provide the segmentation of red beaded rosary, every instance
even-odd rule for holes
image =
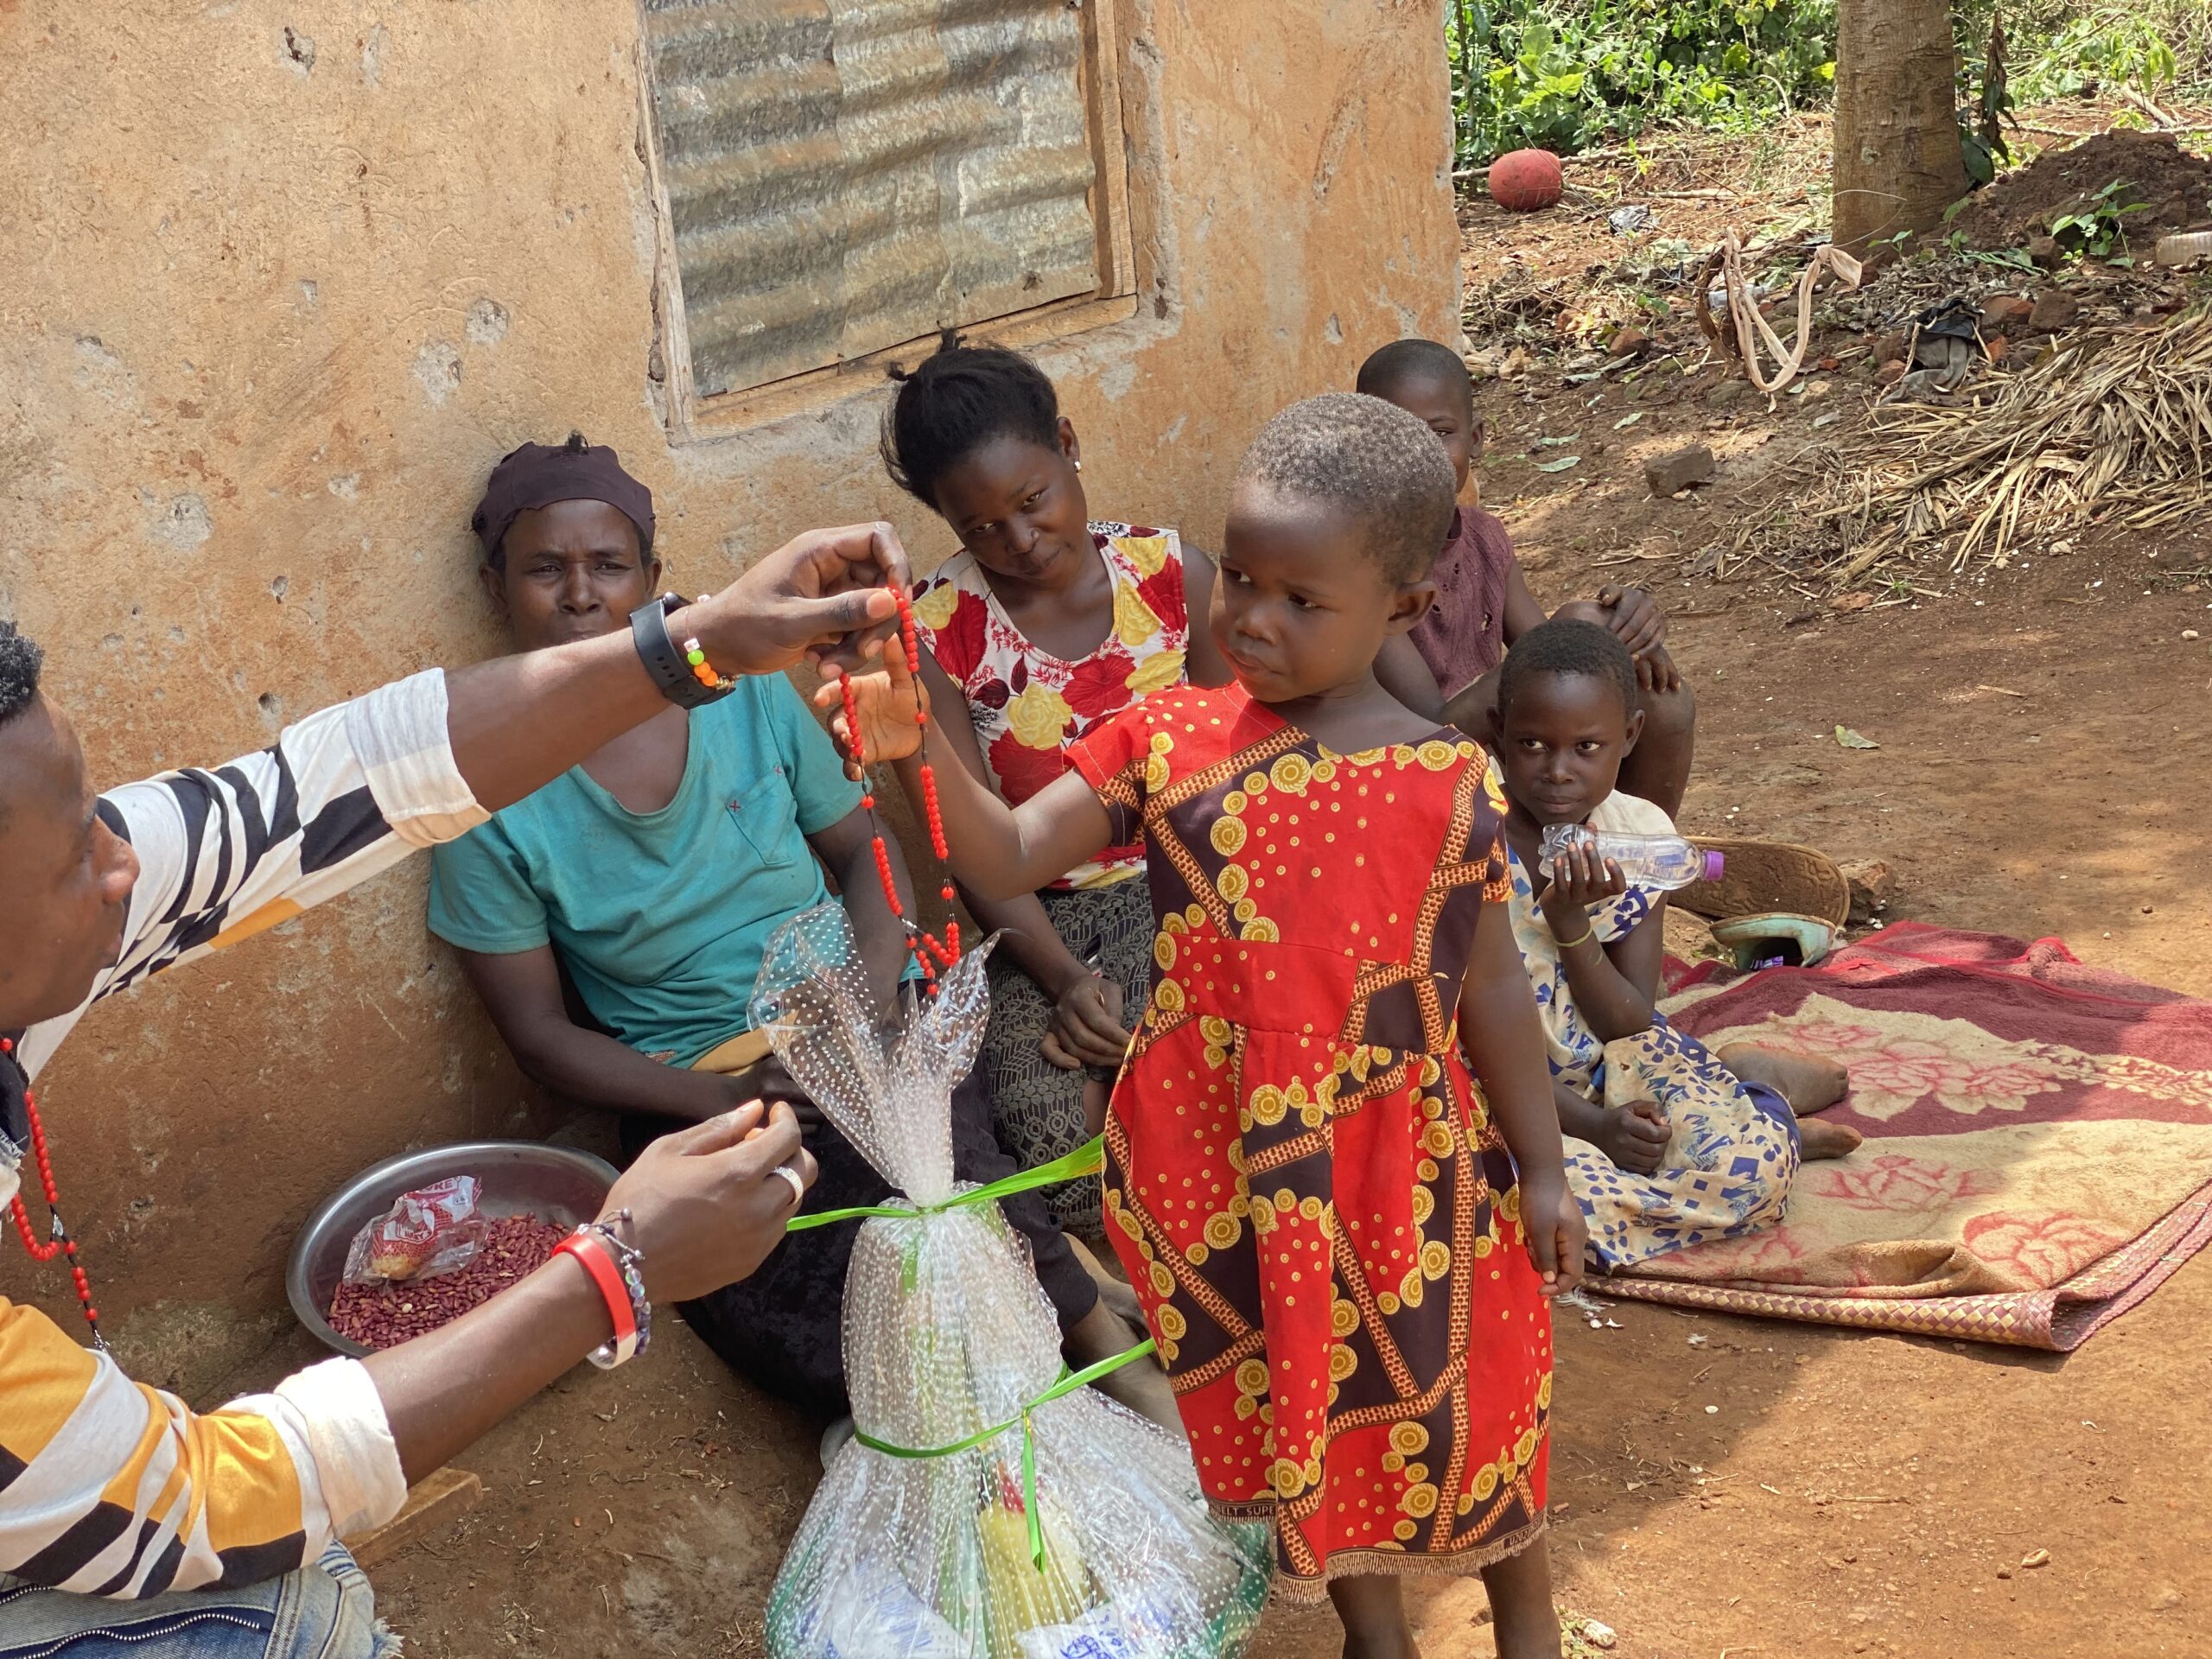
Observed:
[[[51,1262],[58,1255],[67,1255],[76,1294],[97,1347],[105,1348],[86,1274],[78,1262],[79,1245],[63,1224],[46,1138],[28,1073],[16,1054],[14,1040],[0,1037],[0,1054],[15,1065],[22,1082],[22,1099],[30,1134],[31,1150],[49,1212],[49,1238],[42,1244],[35,1236],[32,1219],[20,1192],[11,1201],[10,1211],[25,1250],[39,1263]]]
[[[871,787],[860,802],[869,815],[874,853],[883,892],[891,912],[905,925],[909,947],[922,974],[925,992],[936,990],[939,967],[949,970],[961,956],[957,918],[948,916],[944,943],[908,919],[897,890],[880,821],[875,817],[875,798]],[[933,851],[940,865],[949,865],[949,852],[942,825],[933,769],[925,759],[919,767],[926,823]],[[848,673],[840,678],[849,754],[865,776],[865,753],[853,677]],[[893,588],[900,621],[900,641],[888,643],[891,649],[903,645],[905,663],[918,677],[919,657],[916,628],[909,599],[902,590]],[[957,899],[949,872],[940,891],[949,908]],[[926,731],[927,717],[918,687],[915,717],[917,725]]]

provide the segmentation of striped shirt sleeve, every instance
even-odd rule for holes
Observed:
[[[257,1582],[313,1561],[331,1539],[387,1520],[404,1499],[404,1480],[380,1402],[365,1369],[353,1360],[328,1361],[219,1411],[195,1414],[175,1396],[128,1379],[108,1355],[81,1348],[38,1311],[0,1300],[0,1573],[73,1591],[134,1599],[172,1590]],[[414,849],[459,836],[486,817],[455,766],[448,738],[445,678],[434,670],[314,715],[285,730],[272,746],[215,770],[185,769],[112,791],[99,803],[103,820],[133,845],[141,864],[118,962],[98,981],[86,1005],[176,965],[231,947],[389,868]],[[17,1054],[34,1076],[85,1009],[22,1033]],[[16,1189],[16,1148],[0,1136],[0,1203]]]

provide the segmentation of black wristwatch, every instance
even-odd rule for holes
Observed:
[[[725,683],[720,690],[707,685],[697,677],[668,630],[667,619],[688,602],[672,592],[666,593],[634,611],[630,618],[633,643],[642,662],[665,698],[687,710],[711,703],[728,695],[734,685]]]

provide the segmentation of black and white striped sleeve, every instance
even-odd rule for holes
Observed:
[[[226,948],[341,893],[421,848],[457,836],[486,817],[455,766],[448,735],[445,677],[431,670],[308,717],[286,729],[273,745],[213,770],[185,768],[109,792],[99,805],[103,817],[138,854],[142,868],[120,959],[95,990],[95,1000],[207,951]]]

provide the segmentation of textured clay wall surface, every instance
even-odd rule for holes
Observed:
[[[636,19],[628,8],[458,0],[431,5],[0,2],[0,607],[49,647],[51,691],[74,714],[99,779],[224,760],[266,742],[286,720],[424,665],[468,662],[496,648],[474,582],[466,518],[489,465],[518,442],[582,430],[616,447],[658,495],[662,546],[678,586],[710,588],[805,525],[889,517],[925,566],[949,550],[943,526],[887,486],[874,451],[884,393],[871,379],[834,404],[705,441],[671,444],[654,372],[656,221],[641,139]],[[1456,331],[1458,283],[1440,22],[1434,0],[1107,0],[1116,8],[1139,315],[1037,349],[1082,434],[1095,514],[1179,524],[1202,547],[1217,544],[1228,480],[1251,432],[1288,400],[1347,385],[1361,356],[1389,337]],[[45,1077],[58,1166],[109,1310],[133,1353],[187,1376],[278,1325],[283,1252],[305,1211],[346,1173],[404,1147],[527,1129],[540,1119],[448,953],[423,932],[421,861],[237,952],[154,983],[92,1013]],[[18,1263],[8,1288],[57,1300]]]

